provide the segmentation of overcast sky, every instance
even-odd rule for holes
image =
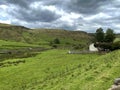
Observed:
[[[68,30],[80,30],[90,32],[95,32],[97,28],[102,27],[105,31],[107,28],[111,28],[115,30],[115,32],[120,32],[120,0],[0,0],[0,22],[2,23],[6,23],[20,25],[25,26],[31,28],[60,28]]]

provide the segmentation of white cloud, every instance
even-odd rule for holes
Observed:
[[[35,3],[31,3],[30,6],[32,8],[36,9],[40,7],[41,7],[42,3],[43,2],[33,2]]]
[[[6,5],[0,5],[0,13],[1,11],[0,16],[0,23],[2,23],[11,24],[11,20],[9,18],[9,14],[8,16],[7,11],[9,7]]]
[[[0,5],[0,9],[7,10],[8,8],[8,6],[6,5]]]
[[[11,24],[11,21],[9,20],[0,20],[0,24],[1,23]]]
[[[59,11],[58,10],[55,6],[49,5],[51,6],[41,6],[41,8],[49,10],[55,12]]]
[[[100,19],[105,19],[113,17],[105,13],[101,12],[99,13],[98,14],[85,17],[84,16],[84,20],[88,20],[89,22],[89,20]]]
[[[31,4],[30,3],[30,7],[34,9],[39,9],[37,8],[48,10],[57,12],[55,11],[59,11],[58,10],[55,6],[51,5],[47,6],[48,5],[43,5],[43,3],[41,2],[35,2]]]
[[[62,16],[59,20],[62,22],[65,22],[71,26],[74,25],[75,21],[79,18],[83,16],[81,15],[76,13],[70,12],[72,13],[67,13],[63,11],[62,12]]]

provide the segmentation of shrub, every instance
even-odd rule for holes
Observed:
[[[60,44],[60,40],[57,38],[56,37],[53,41],[54,44]]]
[[[57,45],[53,44],[52,46],[53,48],[57,48]]]
[[[115,50],[120,49],[120,42],[116,42],[112,44],[112,50]]]
[[[72,48],[76,50],[79,49],[83,49],[85,47],[83,45],[79,44],[74,44],[73,43]]]
[[[112,50],[112,43],[108,43],[102,42],[104,43],[95,43],[95,47],[101,48],[103,51],[106,49]]]

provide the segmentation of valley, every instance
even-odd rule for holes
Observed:
[[[76,54],[68,54],[69,49],[70,50],[76,50],[80,51],[84,50],[88,50],[88,46],[93,42],[93,34],[89,34],[85,32],[81,31],[71,31],[56,29],[31,29],[20,26],[9,25],[5,24],[0,24],[0,90],[107,90],[112,84],[114,79],[120,75],[119,68],[120,70],[120,51],[116,50],[111,52],[102,54],[97,52],[96,53]]]

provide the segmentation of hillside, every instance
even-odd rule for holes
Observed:
[[[112,83],[115,78],[120,77],[120,71],[119,73],[120,67],[120,50],[119,50],[104,54],[97,53],[85,54],[67,54],[70,49],[82,50],[80,49],[87,49],[89,44],[92,42],[93,38],[93,34],[89,34],[85,32],[81,31],[71,31],[56,29],[30,29],[22,26],[18,26],[6,24],[0,24],[0,90],[106,90],[111,87]],[[53,43],[56,38],[59,40],[59,43]],[[115,42],[120,40],[118,36]]]
[[[91,41],[92,37],[92,36],[85,32],[79,31],[70,31],[58,29],[30,29],[22,26],[18,26],[6,24],[0,24],[0,39],[4,40],[13,41],[22,42],[32,44],[36,44],[42,46],[52,46],[51,43],[55,38],[58,38],[60,40],[60,44],[58,45],[57,46],[57,47],[68,48],[75,47],[73,46],[83,48],[85,45],[87,49],[87,47]]]
[[[93,54],[83,54],[85,55],[79,54],[69,54],[65,53],[68,51],[64,50],[48,50],[50,51],[45,51],[38,55],[34,57],[29,58],[17,59],[10,59],[0,63],[0,89],[3,90],[51,90],[107,90],[112,85],[113,81],[115,78],[120,76],[120,71],[119,73],[120,67],[120,55],[119,57],[120,51],[115,51],[111,53],[105,55]]]
[[[11,25],[7,24],[0,24],[0,39],[6,40],[17,41],[25,42],[25,40],[23,36],[25,36],[22,34],[27,33],[28,33],[27,28],[20,26]]]

